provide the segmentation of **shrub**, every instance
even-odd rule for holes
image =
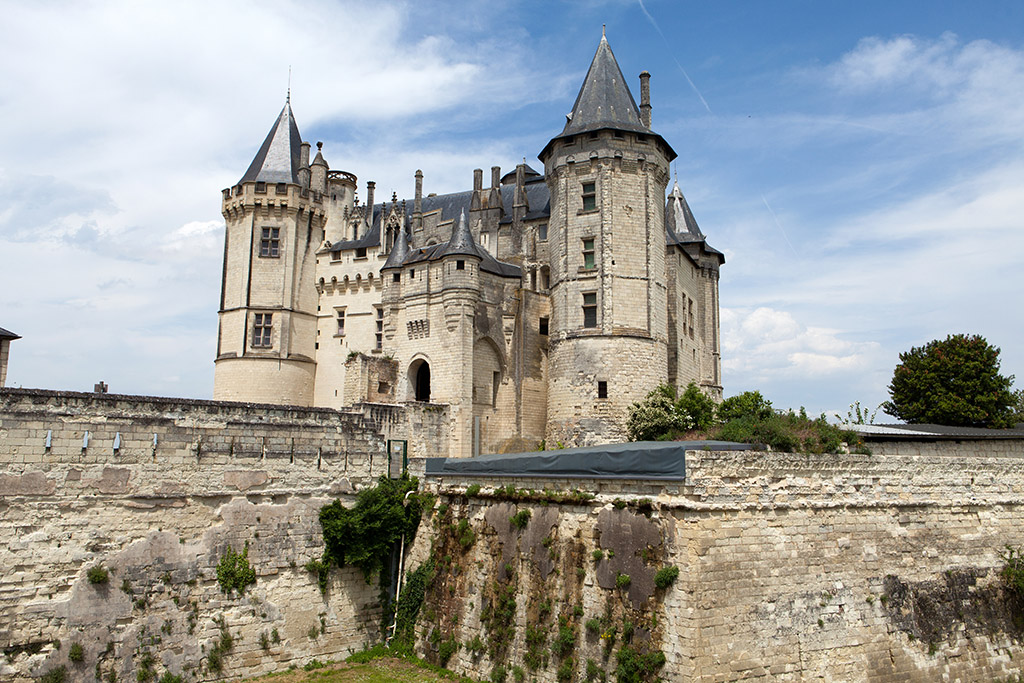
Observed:
[[[64,683],[67,675],[67,671],[65,666],[62,665],[49,671],[40,678],[40,683]]]
[[[562,661],[557,671],[557,680],[561,683],[567,683],[572,680],[575,666],[575,662],[572,657],[568,657]]]
[[[585,623],[585,627],[588,633],[595,634],[599,632],[601,624],[599,619],[595,618],[590,618]]]
[[[564,657],[570,653],[575,647],[575,634],[573,630],[567,623],[563,621],[559,628],[556,636],[552,643],[551,648],[552,652],[559,657]]]
[[[828,423],[822,415],[816,419],[810,419],[802,408],[798,414],[791,410],[784,413],[777,413],[766,419],[759,419],[749,416],[730,421],[724,425],[713,434],[713,439],[768,445],[774,450],[786,452],[837,453],[844,442],[851,444],[858,443],[855,432],[841,429]]]
[[[605,674],[604,672],[593,659],[588,658],[586,662],[585,679],[589,683],[593,683],[597,681],[605,681]]]
[[[513,677],[516,683],[523,683],[525,676],[525,671],[519,666],[517,665],[512,668]]]
[[[616,655],[617,660],[616,679],[617,683],[642,683],[650,680],[654,675],[665,663],[665,655],[660,651],[641,653],[630,646],[624,645]]]
[[[485,645],[479,635],[478,633],[466,644],[466,648],[476,656],[483,652],[485,648]]]
[[[603,559],[605,553],[600,549],[595,549],[592,553],[592,558],[596,563]]]
[[[165,671],[163,675],[159,679],[158,683],[183,683],[183,678],[181,675],[177,675],[173,674],[169,671]]]
[[[522,509],[515,513],[510,519],[511,524],[518,529],[522,530],[526,527],[531,516],[531,511],[528,509]]]
[[[637,441],[670,438],[676,434],[696,429],[707,430],[713,426],[715,418],[715,402],[698,388],[692,381],[680,397],[674,385],[661,384],[646,396],[644,400],[631,406],[627,422],[627,429],[630,440]]]
[[[490,676],[490,680],[494,683],[504,683],[507,674],[504,665],[496,665],[492,670]]]
[[[666,566],[658,571],[655,576],[655,583],[658,588],[663,590],[670,586],[675,581],[679,574],[679,569],[675,566]]]
[[[73,662],[78,663],[84,660],[84,647],[78,642],[73,642],[69,649],[68,659]]]
[[[774,413],[771,402],[763,397],[759,391],[747,391],[740,394],[724,399],[718,408],[718,418],[722,423],[747,417],[759,420],[769,419]]]
[[[625,588],[629,586],[631,582],[631,578],[628,574],[622,573],[618,573],[616,577],[616,587],[621,588]]]
[[[216,570],[218,582],[223,592],[228,593],[235,589],[241,595],[248,585],[256,583],[256,575],[255,571],[248,562],[248,542],[241,553],[235,553],[230,545],[219,562]]]
[[[452,636],[450,638],[441,642],[439,646],[438,655],[438,660],[441,667],[446,667],[449,660],[457,651],[459,647],[459,643]]]
[[[481,490],[481,486],[478,484],[473,484],[466,488],[466,496],[471,497],[477,496]]]
[[[95,565],[89,569],[87,573],[87,578],[90,584],[106,584],[109,580],[109,571],[101,565]]]
[[[338,499],[322,508],[319,515],[325,543],[324,559],[339,566],[352,565],[361,569],[368,583],[389,560],[393,547],[404,535],[407,543],[411,543],[419,524],[423,507],[423,498],[414,494],[405,499],[406,494],[418,489],[418,480],[405,474],[399,480],[381,476],[376,486],[362,490],[358,493],[355,505],[350,509],[344,507]]]
[[[476,539],[476,535],[467,519],[461,519],[457,527],[457,537],[462,548],[467,549],[472,546]]]
[[[1024,598],[1024,549],[1017,548],[1007,545],[1005,552],[1000,553],[1000,557],[1004,560],[1005,564],[1000,573],[1001,577],[1011,591],[1015,593],[1019,598]]]

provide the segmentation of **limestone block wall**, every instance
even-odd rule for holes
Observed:
[[[303,565],[323,554],[319,508],[337,497],[350,505],[355,489],[369,484],[386,471],[383,440],[363,416],[332,411],[166,399],[6,389],[0,394],[0,593],[0,680],[26,681],[64,665],[70,680],[116,679],[134,681],[139,670],[185,672],[190,680],[233,678],[283,669],[315,658],[340,658],[379,638],[379,589],[352,570],[333,571],[326,595]],[[242,596],[221,592],[215,569],[229,547],[239,552],[246,548],[258,580]],[[231,642],[217,671],[210,653],[227,633]],[[108,580],[92,583],[87,572],[97,565],[107,569]],[[81,646],[81,662],[69,659],[72,646]]]
[[[804,680],[881,681],[984,681],[1006,679],[1024,672],[1020,606],[998,578],[1003,547],[1024,545],[1024,531],[1017,522],[1024,502],[1024,457],[978,453],[965,457],[927,447],[922,453],[878,456],[811,456],[775,453],[695,451],[688,453],[688,477],[678,482],[499,479],[430,480],[443,495],[432,521],[435,534],[418,538],[406,566],[413,569],[431,555],[440,567],[418,624],[421,652],[435,660],[458,644],[447,665],[484,680],[498,667],[519,668],[541,682],[585,679],[589,665],[612,675],[624,643],[640,653],[663,652],[666,662],[657,674],[667,681]],[[593,501],[572,503],[512,500],[495,488],[509,483],[536,491],[580,488],[599,492]],[[658,568],[678,567],[677,581],[663,591],[652,583]],[[476,532],[472,544],[460,543],[462,519]],[[511,520],[524,509],[532,513],[521,530]],[[480,494],[465,496],[466,485],[483,484]]]

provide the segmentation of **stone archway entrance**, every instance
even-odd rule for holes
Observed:
[[[410,384],[413,390],[413,397],[415,401],[429,402],[431,395],[431,377],[429,364],[424,360],[417,360],[410,366],[409,373]]]

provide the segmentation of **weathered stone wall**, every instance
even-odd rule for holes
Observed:
[[[626,643],[638,653],[664,653],[660,676],[669,681],[798,680],[888,681],[991,680],[1024,673],[1020,603],[1002,586],[1002,548],[1023,545],[1024,456],[1018,443],[996,441],[987,452],[964,443],[899,444],[900,453],[830,456],[773,453],[690,451],[685,481],[500,478],[428,479],[424,485],[442,494],[404,561],[411,571],[432,556],[438,567],[416,626],[420,651],[434,659],[458,644],[447,665],[483,680],[502,665],[510,681],[516,666],[541,683],[586,679],[588,665],[613,673]],[[0,392],[0,643],[0,680],[27,681],[63,664],[73,680],[136,678],[139,669],[185,671],[196,680],[255,675],[312,659],[337,659],[380,638],[379,588],[353,570],[332,571],[326,596],[303,566],[324,550],[317,513],[332,498],[351,504],[353,492],[387,471],[381,431],[431,432],[440,440],[449,423],[441,407],[426,405],[416,414],[395,406],[363,405],[364,416],[333,411],[150,398],[5,389]],[[237,551],[246,546],[258,580],[242,597],[221,593],[215,569],[229,546]],[[210,670],[211,650],[228,632],[233,640],[219,673]],[[681,571],[671,587],[656,588],[656,571],[672,565]],[[528,502],[496,489],[508,484],[539,492]],[[561,500],[544,490],[593,492],[597,498]],[[90,583],[87,571],[98,564],[110,571],[107,583]],[[525,509],[532,514],[520,530],[511,519]],[[74,645],[81,646],[82,662],[69,660]],[[483,486],[472,498],[464,494],[471,483]],[[409,468],[422,476],[423,460],[416,459]]]
[[[482,479],[430,481],[444,492],[445,513],[434,520],[435,536],[420,535],[406,566],[413,568],[428,558],[431,542],[442,569],[429,592],[419,627],[421,649],[435,659],[447,641],[460,643],[448,666],[484,679],[497,667],[519,667],[540,682],[557,681],[559,667],[569,667],[573,681],[586,678],[587,660],[608,673],[614,672],[628,621],[634,630],[632,648],[663,652],[667,661],[658,674],[669,681],[781,680],[904,681],[987,681],[1024,672],[1020,605],[999,580],[1004,546],[1024,544],[1024,531],[1018,523],[1024,501],[1024,456],[984,455],[963,458],[940,453],[875,456],[821,456],[772,453],[695,451],[688,453],[688,478],[677,483],[518,479],[492,482],[537,490],[578,488],[600,492],[594,501],[573,505],[505,500]],[[495,605],[514,595],[512,634],[503,636]],[[664,592],[652,584],[657,569],[671,565],[680,568],[678,579]],[[562,616],[572,648],[562,658],[552,652]],[[477,536],[467,549],[460,542],[459,521],[466,519]],[[509,520],[524,508],[533,514],[520,531]],[[540,666],[530,667],[531,643],[542,640]],[[484,483],[482,493],[469,499],[460,493],[471,483]],[[484,649],[473,653],[468,644],[480,634]],[[628,585],[616,587],[618,576],[629,575]],[[638,499],[650,499],[647,515]]]
[[[93,680],[96,673],[132,681],[150,656],[158,676],[165,668],[198,680],[279,670],[314,658],[337,659],[379,638],[379,589],[353,570],[335,571],[325,597],[304,564],[322,555],[319,507],[338,497],[349,504],[354,487],[368,485],[387,468],[382,438],[362,416],[331,411],[150,398],[6,389],[0,395],[0,603],[0,646],[7,656],[0,664],[0,680],[26,681],[63,664],[72,680]],[[258,581],[241,597],[221,593],[215,569],[229,546],[239,552],[246,546]],[[211,648],[222,636],[220,619],[233,639],[220,675],[209,670]],[[91,584],[86,572],[98,564],[110,571],[107,583]],[[74,644],[82,646],[82,662],[68,659]],[[120,449],[112,450],[119,433]]]

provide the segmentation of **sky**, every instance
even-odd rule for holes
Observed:
[[[900,353],[951,333],[979,334],[1001,349],[1002,371],[1024,386],[1024,267],[1024,2],[915,2],[592,0],[467,3],[427,1],[355,3],[325,1],[0,2],[0,326],[22,336],[11,347],[7,386],[88,391],[102,379],[116,393],[206,398],[211,397],[223,242],[220,190],[239,180],[280,111],[288,89],[302,139],[322,142],[330,166],[377,182],[377,197],[412,197],[415,170],[423,169],[425,193],[470,189],[473,169],[526,163],[541,170],[536,155],[562,128],[606,24],[608,40],[636,98],[640,70],[650,70],[654,129],[678,151],[672,170],[710,244],[727,255],[720,282],[724,395],[758,389],[779,408],[804,406],[812,414],[844,414],[854,400],[873,408],[883,401]]]

